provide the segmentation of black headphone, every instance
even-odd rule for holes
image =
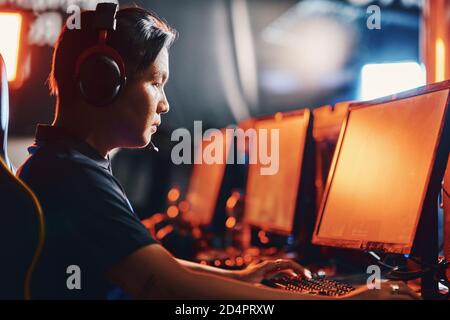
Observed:
[[[120,54],[113,48],[106,44],[108,32],[116,30],[116,16],[118,4],[114,3],[98,3],[95,12],[95,27],[99,34],[98,43],[82,52],[77,60],[75,70],[76,83],[83,98],[90,104],[99,107],[105,107],[112,103],[122,90],[126,83],[125,64]]]

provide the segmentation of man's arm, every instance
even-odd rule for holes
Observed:
[[[253,285],[215,275],[189,270],[178,262],[161,246],[153,243],[138,250],[113,267],[108,274],[110,280],[137,299],[311,299],[318,298],[305,294],[297,294]]]
[[[311,272],[300,265],[291,260],[278,259],[276,260],[269,260],[253,265],[242,270],[228,270],[201,264],[180,259],[176,259],[180,264],[190,270],[230,278],[236,280],[254,283],[259,283],[268,275],[284,270],[291,270],[297,274],[311,279],[312,275]]]
[[[191,271],[184,267],[161,246],[157,244],[153,244],[144,247],[136,251],[112,268],[108,274],[110,280],[137,299],[193,299],[252,300],[283,300],[302,299],[309,300],[338,299],[334,297],[324,297],[315,295],[296,293],[268,288],[205,273]],[[379,290],[369,290],[365,287],[361,287],[343,298],[351,299],[378,300],[392,299],[403,300],[417,299],[417,295],[403,285],[400,291],[393,293],[390,287],[386,286]]]

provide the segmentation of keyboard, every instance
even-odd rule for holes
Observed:
[[[263,280],[261,284],[271,287],[285,290],[324,296],[340,296],[345,295],[355,290],[355,288],[350,285],[333,280],[323,277],[314,277],[311,279],[304,278],[300,276],[279,275],[272,278]]]

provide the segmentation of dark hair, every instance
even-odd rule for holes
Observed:
[[[177,35],[176,31],[154,13],[138,7],[132,7],[119,10],[116,16],[117,23],[115,31],[108,34],[107,44],[117,50],[125,64],[127,78],[131,79],[151,65],[163,48],[170,48]],[[98,33],[94,26],[95,11],[86,11],[81,14],[81,29],[70,29],[65,26],[61,32],[54,49],[52,63],[52,69],[48,80],[51,93],[58,96],[62,99],[71,99],[77,95],[75,79],[75,67],[77,59],[83,51],[94,45],[98,42]]]

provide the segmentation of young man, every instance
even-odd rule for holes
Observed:
[[[154,15],[140,8],[129,8],[118,11],[116,18],[116,30],[107,34],[107,44],[118,52],[123,60],[127,79],[116,98],[100,107],[87,100],[76,75],[79,58],[87,48],[94,46],[98,40],[94,12],[82,13],[81,29],[63,29],[54,51],[50,86],[57,99],[55,118],[52,126],[38,125],[35,144],[29,148],[30,156],[19,170],[19,175],[35,192],[43,207],[46,221],[46,240],[44,250],[32,282],[32,297],[46,299],[102,299],[115,297],[113,288],[119,288],[133,298],[246,299],[308,299],[312,296],[255,286],[268,273],[289,268],[300,274],[308,274],[302,267],[291,261],[269,261],[241,271],[228,271],[176,259],[154,240],[140,222],[118,182],[112,175],[108,153],[115,148],[140,148],[147,145],[161,122],[161,115],[169,111],[169,104],[163,88],[169,79],[169,48],[175,37],[175,31]],[[91,82],[102,82],[111,80],[103,74],[91,74]],[[69,277],[74,270],[80,271],[80,282]],[[373,293],[365,292],[360,297],[373,297]]]

